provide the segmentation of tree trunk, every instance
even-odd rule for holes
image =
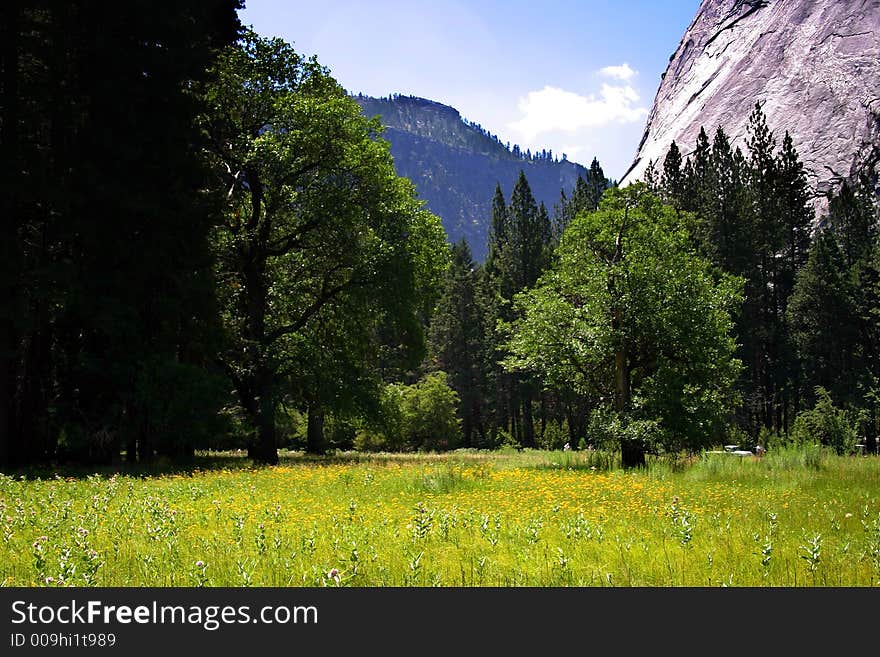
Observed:
[[[128,430],[128,434],[126,437],[126,462],[130,464],[135,464],[137,461],[137,452],[138,448],[137,439],[137,432],[135,427],[129,425]]]
[[[522,446],[532,448],[536,447],[532,404],[533,403],[531,385],[525,382],[521,387],[522,429]]]
[[[629,410],[631,393],[629,364],[626,352],[620,348],[615,354],[615,409],[617,413],[622,415]],[[621,437],[621,463],[624,468],[632,468],[644,466],[646,462],[644,445]]]
[[[471,411],[463,414],[464,416],[462,420],[462,434],[463,442],[462,446],[468,448],[472,446],[473,426]]]
[[[571,401],[565,401],[565,416],[568,427],[569,443],[574,447],[578,446],[579,442],[579,438],[577,428],[577,423],[575,419],[575,412],[573,404]]]
[[[547,418],[547,406],[545,393],[542,391],[539,396],[539,408],[540,430],[540,436],[543,441],[546,434]]]
[[[25,351],[20,391],[19,436],[28,463],[45,463],[54,455],[55,446],[50,444],[49,427],[49,401],[51,342],[48,325],[48,312],[41,308],[32,312],[37,318],[37,324],[32,331]]]
[[[627,440],[621,439],[621,459],[623,468],[643,467],[646,463],[644,446],[636,442]]]
[[[267,375],[262,375],[260,383],[259,392],[257,426],[257,438],[254,453],[254,460],[259,463],[271,465],[278,465],[278,459],[275,420],[275,409],[271,383]]]
[[[144,464],[151,463],[154,458],[154,451],[152,443],[145,427],[141,426],[137,428],[139,437],[137,443],[138,459],[140,463]]]
[[[308,409],[307,434],[307,442],[306,451],[311,454],[324,454],[326,450],[324,438],[324,426],[325,414],[323,409],[317,404],[311,404]]]

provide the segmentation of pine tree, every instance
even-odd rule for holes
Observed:
[[[553,234],[549,214],[545,206],[536,203],[525,173],[521,170],[511,195],[509,205],[503,209],[503,195],[497,187],[493,204],[493,232],[490,245],[491,258],[487,260],[486,271],[490,291],[487,318],[489,350],[494,350],[494,359],[489,375],[494,383],[494,415],[499,423],[509,426],[510,434],[514,436],[525,446],[535,446],[535,437],[532,405],[537,389],[536,383],[524,377],[503,372],[498,363],[504,355],[502,345],[503,337],[495,328],[499,320],[510,322],[513,318],[513,299],[515,295],[533,286],[551,261]],[[503,225],[503,240],[497,237]]]
[[[791,293],[795,274],[806,262],[811,240],[810,234],[814,217],[810,202],[809,189],[804,168],[793,145],[791,135],[786,131],[776,164],[776,197],[784,236],[783,247],[783,270],[780,283],[783,287],[781,293],[785,298]]]
[[[586,177],[587,195],[587,200],[585,208],[590,211],[596,211],[598,208],[604,193],[609,186],[609,182],[605,176],[604,172],[597,158],[594,157],[592,161]]]
[[[682,157],[679,148],[673,139],[663,163],[663,169],[660,182],[660,186],[663,197],[666,202],[676,207],[681,207],[681,203],[684,195],[684,177],[682,169]]]
[[[705,131],[701,126],[692,160],[689,157],[685,172],[686,202],[684,208],[705,217],[711,210],[710,208],[713,195],[714,178],[712,174],[711,159],[711,149],[708,137]]]
[[[705,203],[703,218],[706,224],[705,239],[715,263],[725,271],[738,275],[744,275],[753,269],[754,250],[751,241],[752,233],[751,218],[746,197],[746,165],[741,150],[732,151],[730,143],[723,129],[719,127],[716,132],[709,157],[709,197]]]
[[[436,355],[438,368],[447,373],[449,385],[456,391],[459,397],[458,415],[461,419],[465,448],[486,444],[484,416],[485,400],[484,388],[485,384],[485,332],[483,323],[484,317],[478,305],[478,281],[480,275],[465,239],[452,247],[451,263],[445,279],[444,290],[431,323],[430,339],[432,352]]]
[[[840,189],[829,201],[829,214],[828,219],[841,244],[842,251],[848,266],[852,267],[870,257],[872,246],[878,236],[877,220],[872,201],[872,194],[869,181],[864,177],[854,186],[844,180]]]
[[[787,318],[803,371],[807,406],[812,406],[812,392],[818,385],[828,390],[835,401],[842,402],[852,401],[856,393],[855,384],[857,379],[855,372],[859,349],[859,337],[856,306],[854,302],[854,291],[843,255],[832,232],[824,229],[817,237],[805,266],[798,272],[796,285],[788,307]]]
[[[878,436],[880,416],[880,238],[874,239],[872,252],[855,266],[855,304],[859,337],[862,375],[861,390],[862,403],[866,411],[865,433],[866,445],[871,454],[878,452]]]
[[[546,265],[546,248],[550,241],[549,220],[546,219],[546,208],[543,217],[539,215],[539,209],[524,172],[521,170],[511,196],[509,208],[510,235],[509,244],[513,252],[513,270],[510,275],[513,290],[517,292],[532,286]]]
[[[649,192],[656,195],[660,195],[660,180],[654,160],[649,160],[648,164],[645,170],[643,183],[645,183]]]
[[[509,221],[507,204],[499,182],[496,187],[492,203],[492,211],[488,250],[485,266],[487,272],[494,276],[499,275],[499,259],[501,252],[508,240],[508,225]]]
[[[749,277],[749,292],[756,305],[753,325],[748,327],[757,341],[752,368],[752,383],[759,400],[758,412],[761,424],[769,428],[782,428],[783,399],[782,394],[785,372],[783,360],[786,337],[782,313],[785,301],[782,283],[784,269],[781,258],[786,242],[786,236],[776,192],[778,176],[774,137],[768,126],[760,104],[756,105],[749,119],[747,143],[749,154],[749,188],[754,224],[753,240],[757,268]]]

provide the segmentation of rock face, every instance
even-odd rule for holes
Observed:
[[[425,200],[428,208],[441,218],[450,243],[466,239],[476,260],[481,261],[486,257],[493,194],[498,183],[508,200],[520,170],[524,170],[537,203],[544,202],[551,215],[563,189],[569,197],[579,176],[586,176],[587,171],[582,165],[566,160],[558,160],[551,156],[529,156],[513,151],[480,126],[466,122],[454,108],[430,100],[407,96],[379,99],[359,95],[356,99],[367,116],[378,116],[385,127],[384,138],[389,141],[397,173],[412,180],[420,197]]]
[[[704,126],[710,138],[720,124],[736,144],[744,147],[747,119],[756,102],[760,102],[779,144],[786,129],[791,135],[818,198],[842,180],[868,169],[877,172],[880,161],[880,0],[703,0],[694,20],[683,37],[662,78],[638,153],[622,184],[640,179],[651,159],[660,166],[673,139],[685,155],[693,150],[700,127]]]

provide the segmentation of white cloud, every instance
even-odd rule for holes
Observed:
[[[577,160],[579,154],[585,151],[584,147],[580,145],[565,144],[562,148],[562,152],[567,155],[568,159],[573,160]]]
[[[639,95],[631,85],[617,86],[604,83],[599,94],[581,95],[555,87],[545,86],[542,90],[529,92],[525,98],[521,98],[518,104],[522,117],[508,126],[520,135],[524,143],[532,143],[539,134],[558,131],[573,133],[585,128],[598,127],[614,123],[622,124],[639,122],[647,116],[647,108],[638,106]]]
[[[603,68],[599,71],[600,75],[623,81],[630,81],[638,72],[634,70],[625,62],[621,65],[617,66],[608,66]]]

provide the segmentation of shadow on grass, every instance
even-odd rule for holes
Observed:
[[[193,458],[182,461],[173,461],[165,457],[160,457],[149,463],[129,463],[123,460],[117,463],[101,464],[55,464],[33,465],[24,467],[0,469],[0,473],[14,478],[33,479],[51,479],[59,477],[67,479],[83,479],[97,476],[107,478],[116,475],[135,477],[154,477],[195,474],[207,471],[229,469],[247,469],[255,467],[247,457],[234,452],[196,454]]]
[[[155,477],[179,475],[195,475],[203,472],[222,470],[252,470],[272,467],[253,462],[244,450],[234,450],[221,452],[197,452],[193,458],[182,461],[176,461],[161,456],[149,463],[128,463],[123,458],[120,462],[103,465],[89,464],[52,464],[0,469],[0,473],[14,478],[35,479],[51,479],[56,477],[82,479],[96,476],[108,478],[114,475],[137,477]],[[363,464],[381,466],[395,464],[407,464],[480,463],[497,459],[499,453],[485,450],[460,450],[444,453],[384,453],[332,452],[322,455],[308,454],[303,452],[280,450],[279,455],[279,466],[321,466]]]

